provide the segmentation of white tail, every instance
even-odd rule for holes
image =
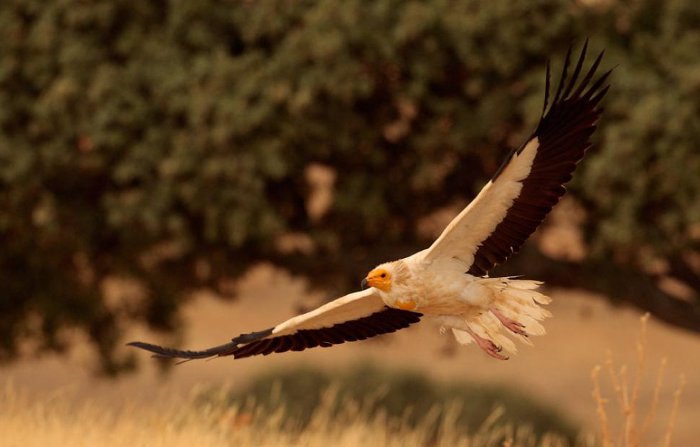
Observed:
[[[469,329],[477,336],[492,342],[506,352],[512,354],[517,352],[516,344],[503,332],[505,332],[527,344],[532,344],[527,336],[543,335],[546,331],[540,322],[552,314],[541,306],[550,303],[552,299],[535,290],[543,283],[537,281],[506,278],[483,278],[477,279],[481,285],[491,290],[490,310],[466,316],[465,322]],[[465,330],[453,328],[452,330],[457,341],[462,344],[468,344],[475,340],[471,333]]]

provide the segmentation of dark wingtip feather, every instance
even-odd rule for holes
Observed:
[[[603,86],[612,72],[612,70],[610,70],[605,73],[583,94],[582,99],[589,101],[595,104],[598,101],[593,101],[594,94],[598,100],[602,97],[598,95],[599,92],[607,89],[610,85],[603,87]]]
[[[567,98],[574,86],[583,66],[584,61],[587,53],[588,45],[588,40],[587,38],[583,46],[573,73],[571,77],[571,80],[563,93],[562,98]]]
[[[544,102],[542,112],[540,119],[543,117],[546,112],[548,104],[550,91],[551,77],[551,64],[548,58],[546,65],[545,91]]]
[[[567,51],[561,78],[559,82],[559,89],[548,110],[540,120],[534,135],[538,135],[553,125],[553,121],[561,121],[561,119],[568,119],[562,107],[574,110],[572,103],[578,103],[597,115],[601,114],[596,108],[607,91],[605,84],[613,70],[611,69],[602,74],[593,84],[591,82],[605,55],[605,50],[600,52],[586,72],[582,80],[577,79],[582,72],[584,57],[587,51],[587,41],[583,47],[575,69],[568,81],[564,83],[564,79],[567,75],[570,60],[571,46]],[[565,83],[567,87],[562,87]]]
[[[164,347],[148,343],[136,341],[136,342],[127,343],[127,346],[131,346],[151,352],[154,358],[168,359],[177,358],[190,360],[207,358],[217,356],[226,355],[238,346],[234,343],[229,343],[200,351],[176,350],[178,349]]]
[[[611,86],[607,85],[598,92],[595,96],[590,99],[591,103],[596,104],[598,104],[607,93],[610,87]],[[605,108],[599,107],[596,110],[598,114],[602,114]]]
[[[590,82],[594,75],[597,69],[600,64],[605,53],[605,49],[599,53],[599,54],[589,69],[587,73],[583,79],[580,83],[578,88],[576,90],[572,95],[574,97],[579,97],[583,91],[587,86]]]
[[[231,342],[200,351],[180,350],[156,345],[139,341],[127,343],[127,346],[131,346],[151,352],[155,358],[170,359],[175,358],[184,359],[187,361],[197,359],[203,359],[212,357],[232,355],[238,349],[240,345],[246,345],[252,342],[264,339],[272,334],[273,328],[269,328],[261,331],[242,334],[231,340]]]
[[[566,53],[561,76],[553,102],[553,104],[558,103],[561,99],[561,94],[563,90],[567,77],[568,73],[568,68],[570,64],[570,60],[572,51],[572,44],[568,48]]]

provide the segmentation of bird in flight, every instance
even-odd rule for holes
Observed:
[[[540,306],[550,302],[550,298],[537,291],[540,282],[510,277],[487,277],[488,272],[517,252],[565,192],[564,184],[571,179],[573,171],[591,145],[589,139],[603,110],[598,106],[610,86],[606,84],[611,69],[594,80],[604,53],[600,53],[587,70],[583,70],[587,47],[586,41],[570,76],[571,48],[567,51],[560,80],[550,103],[550,67],[547,63],[544,106],[537,128],[524,144],[511,152],[492,178],[469,205],[455,217],[430,247],[405,258],[382,264],[371,270],[362,281],[362,290],[347,295],[265,330],[239,335],[227,343],[200,351],[179,350],[135,341],[128,345],[150,351],[156,357],[188,360],[227,356],[238,358],[331,346],[393,332],[418,322],[424,316],[433,317],[462,344],[475,343],[490,356],[504,360],[517,351],[512,337],[529,344],[528,337],[546,332],[540,322],[551,314]]]

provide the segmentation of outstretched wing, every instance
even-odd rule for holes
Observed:
[[[142,342],[132,342],[128,345],[154,352],[154,357],[163,358],[200,359],[218,356],[232,356],[236,359],[261,354],[265,355],[289,351],[299,351],[317,346],[328,347],[348,341],[362,340],[382,334],[396,331],[419,321],[422,314],[403,310],[386,307],[374,288],[349,294],[328,303],[314,310],[290,319],[270,329],[241,335],[222,345],[199,351],[189,351],[163,347]]]
[[[587,47],[586,41],[571,77],[567,79],[572,48],[567,51],[561,78],[551,105],[548,109],[550,70],[547,64],[545,101],[542,115],[536,130],[524,145],[512,152],[490,181],[470,204],[451,222],[435,242],[421,254],[427,262],[439,259],[457,259],[471,275],[481,276],[519,250],[524,241],[530,236],[565,192],[564,184],[569,181],[576,166],[591,145],[589,139],[603,110],[597,106],[609,88],[606,81],[611,71],[605,72],[597,81],[592,82],[603,56],[602,51],[580,81]]]

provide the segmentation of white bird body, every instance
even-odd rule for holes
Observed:
[[[512,151],[501,167],[471,203],[455,217],[430,247],[400,260],[384,263],[371,270],[363,281],[364,290],[352,293],[268,329],[238,336],[228,343],[201,351],[185,351],[139,342],[129,344],[150,351],[157,357],[191,359],[224,356],[239,358],[317,347],[325,347],[396,331],[419,321],[423,315],[433,317],[462,344],[474,342],[493,358],[507,359],[506,353],[516,353],[516,346],[508,335],[529,344],[529,336],[545,334],[540,322],[551,314],[541,307],[551,300],[537,290],[541,282],[510,277],[492,278],[487,276],[492,267],[505,261],[519,249],[565,192],[563,185],[570,179],[577,164],[591,145],[589,141],[601,112],[597,106],[609,88],[604,83],[611,71],[592,81],[602,57],[602,52],[579,82],[586,51],[586,43],[569,80],[567,74],[571,49],[567,54],[561,79],[549,109],[549,64],[547,68],[545,104],[537,129],[522,147]]]
[[[420,257],[412,256],[407,258],[377,266],[378,270],[387,269],[394,279],[391,287],[388,291],[376,290],[384,303],[389,307],[415,311],[432,316],[462,314],[470,308],[487,308],[490,301],[487,297],[486,288],[479,283],[479,278],[473,276],[460,269],[457,262],[437,262],[433,263],[421,262]]]
[[[528,335],[541,335],[546,332],[539,322],[552,314],[539,306],[550,303],[550,298],[537,291],[540,282],[506,277],[494,278],[473,276],[465,272],[461,260],[449,258],[436,262],[425,262],[424,251],[410,257],[379,265],[374,271],[388,275],[393,280],[389,290],[376,289],[381,300],[388,307],[416,312],[435,318],[441,323],[443,328],[450,328],[460,344],[485,341],[485,348],[490,355],[501,359],[501,349],[513,355],[516,351],[515,345],[501,331],[504,321],[518,322],[513,335],[529,345]]]

